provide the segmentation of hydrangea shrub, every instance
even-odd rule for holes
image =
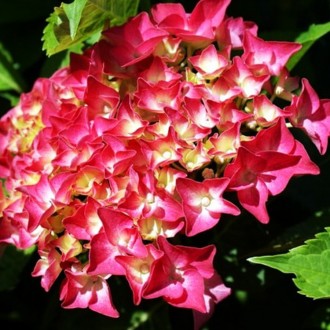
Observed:
[[[310,140],[321,155],[326,154],[330,132],[330,99],[321,99],[306,78],[292,77],[287,67],[288,62],[301,48],[301,43],[263,40],[258,34],[258,25],[239,17],[230,17],[226,13],[230,0],[200,0],[190,14],[180,3],[160,3],[128,19],[126,23],[105,29],[99,40],[79,54],[71,53],[69,65],[56,71],[50,78],[37,78],[31,91],[22,94],[18,104],[0,119],[0,174],[2,185],[0,192],[0,242],[25,250],[36,245],[39,257],[31,276],[40,277],[44,291],[49,291],[56,281],[61,281],[59,296],[62,308],[86,308],[113,318],[119,318],[120,314],[112,299],[109,277],[125,277],[132,292],[133,303],[138,306],[143,299],[161,298],[170,305],[193,310],[195,329],[199,329],[211,316],[216,305],[231,293],[231,288],[221,278],[221,269],[214,269],[214,259],[217,252],[215,244],[199,247],[182,244],[181,237],[189,238],[215,228],[222,217],[239,217],[243,209],[264,225],[270,221],[267,205],[269,199],[282,193],[293,178],[304,175],[317,175],[321,172],[291,129],[301,130]]]

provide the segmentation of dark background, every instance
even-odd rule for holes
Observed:
[[[249,264],[246,260],[249,256],[268,254],[268,248],[274,240],[279,240],[279,253],[297,245],[325,226],[329,226],[330,220],[326,212],[324,217],[315,220],[313,216],[316,211],[328,210],[330,206],[330,185],[329,152],[323,158],[319,156],[312,145],[305,141],[311,153],[311,158],[321,166],[321,176],[300,178],[291,183],[283,194],[271,200],[268,206],[272,222],[268,225],[261,225],[254,219],[245,214],[232,224],[232,219],[224,217],[219,226],[216,242],[219,253],[216,258],[216,267],[227,283],[233,290],[232,295],[218,305],[206,329],[237,330],[253,329],[258,330],[325,329],[330,322],[330,304],[328,300],[315,301],[298,294],[292,280],[292,276],[270,269]],[[16,287],[0,292],[0,329],[6,330],[16,326],[27,329],[46,330],[104,329],[125,330],[129,328],[127,322],[133,310],[151,310],[157,303],[161,306],[157,311],[153,321],[135,329],[192,329],[191,312],[161,305],[161,301],[144,301],[140,307],[132,306],[129,288],[122,281],[110,280],[116,305],[122,306],[120,311],[123,316],[116,321],[86,310],[61,310],[56,286],[47,294],[40,286],[40,279],[29,276],[38,257],[34,254],[23,270],[20,280]],[[40,76],[46,76],[52,73],[62,54],[47,58],[42,50],[42,32],[46,24],[46,19],[60,1],[50,0],[11,0],[0,2],[0,41],[11,54],[17,65],[17,69],[24,81],[25,91],[29,91],[35,79]],[[330,0],[306,0],[302,1],[286,0],[233,0],[227,12],[230,16],[239,17],[256,22],[259,27],[259,36],[269,40],[284,40],[291,41],[301,32],[307,30],[312,23],[324,23],[330,20]],[[293,70],[292,74],[308,78],[314,88],[322,98],[330,97],[330,46],[330,38],[329,34],[314,44],[298,65]],[[214,234],[205,233],[199,236],[191,245],[202,246],[214,241]],[[12,106],[7,100],[0,98],[1,115],[5,113]],[[181,1],[190,12],[197,1]],[[147,8],[151,4],[160,1],[141,1],[141,8]]]

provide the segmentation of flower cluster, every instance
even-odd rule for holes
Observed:
[[[227,193],[235,194],[240,205],[262,223],[270,221],[266,206],[268,198],[281,193],[293,176],[319,173],[319,167],[312,162],[304,146],[293,135],[291,127],[301,129],[309,137],[321,154],[325,154],[330,133],[330,99],[320,99],[308,81],[291,76],[286,68],[287,60],[302,47],[294,42],[266,41],[257,36],[257,24],[225,15],[230,0],[200,0],[190,14],[178,3],[160,3],[152,8],[150,14],[142,12],[123,25],[105,30],[100,40],[81,54],[71,54],[70,66],[60,69],[49,78],[38,78],[30,92],[21,95],[20,102],[0,120],[0,242],[14,245],[22,249],[36,245],[40,256],[31,275],[41,277],[41,285],[47,292],[61,275],[60,299],[64,308],[87,308],[111,317],[118,317],[119,313],[113,303],[108,280],[112,276],[124,276],[131,287],[134,304],[138,305],[142,299],[162,298],[172,306],[193,309],[196,330],[210,317],[216,304],[230,294],[230,288],[226,287],[213,265],[216,246],[196,247],[177,244],[180,235],[193,236],[215,227],[223,214],[237,216],[241,209],[223,196]]]

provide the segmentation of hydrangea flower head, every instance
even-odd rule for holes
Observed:
[[[212,316],[215,305],[231,293],[214,266],[216,246],[196,247],[180,243],[209,230],[214,230],[222,217],[237,217],[242,211],[229,197],[236,193],[239,205],[263,224],[271,221],[267,209],[267,199],[282,192],[294,176],[319,174],[318,166],[310,159],[306,150],[290,131],[292,126],[305,132],[322,155],[326,152],[330,130],[330,99],[320,99],[306,78],[300,80],[292,79],[286,67],[289,58],[301,48],[300,44],[289,42],[265,41],[259,37],[257,25],[242,18],[229,17],[226,13],[230,0],[200,0],[191,13],[187,13],[182,5],[177,3],[161,3],[154,6],[149,13],[142,12],[122,25],[105,29],[99,41],[80,54],[72,54],[70,65],[57,71],[50,78],[38,78],[30,92],[22,94],[19,103],[0,119],[0,242],[23,249],[36,245],[40,256],[31,275],[41,278],[41,286],[48,292],[56,281],[61,281],[60,298],[63,308],[86,308],[116,319],[120,314],[113,303],[108,278],[115,276],[125,277],[132,291],[134,304],[139,305],[143,299],[160,298],[175,307],[193,309],[196,330]]]

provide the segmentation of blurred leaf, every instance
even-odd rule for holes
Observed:
[[[12,107],[16,106],[19,101],[20,95],[21,94],[18,94],[14,95],[8,92],[1,92],[0,94],[0,98],[2,98],[8,101],[10,105],[10,107]]]
[[[325,300],[324,302],[320,303],[320,305],[313,310],[310,316],[306,321],[304,329],[320,329],[329,330],[330,328],[330,307],[327,301]]]
[[[292,70],[293,68],[300,60],[313,44],[319,39],[325,35],[329,32],[330,32],[330,22],[326,22],[328,23],[320,24],[313,24],[309,27],[308,31],[304,32],[298,36],[295,40],[297,42],[302,44],[302,47],[299,52],[298,52],[292,56],[287,65],[288,70]]]
[[[18,74],[14,67],[14,64],[10,55],[5,49],[1,43],[0,44],[0,91],[4,91],[13,90],[20,93],[23,89],[21,79]]]
[[[20,279],[21,272],[27,263],[31,255],[35,250],[34,246],[28,249],[24,250],[20,250],[13,246],[9,245],[5,247],[4,253],[0,256],[0,291],[9,290],[15,288]]]
[[[148,321],[149,317],[149,315],[147,312],[140,310],[136,310],[138,311],[133,312],[130,320],[131,326],[127,329],[129,330],[133,330],[137,329]]]
[[[113,25],[118,25],[122,24],[130,17],[135,15],[138,8],[139,0],[76,0],[70,4],[62,3],[60,7],[55,7],[53,12],[47,20],[48,23],[44,30],[42,39],[43,43],[43,48],[48,56],[52,55],[68,48],[75,44],[80,43],[91,37],[95,34],[99,34],[107,22]]]
[[[307,240],[304,245],[291,249],[288,253],[270,256],[253,257],[248,259],[250,262],[267,266],[278,270],[284,273],[292,273],[296,276],[293,280],[295,284],[299,289],[299,293],[311,298],[317,299],[330,297],[330,227],[327,227],[325,232],[316,234],[314,239]]]

